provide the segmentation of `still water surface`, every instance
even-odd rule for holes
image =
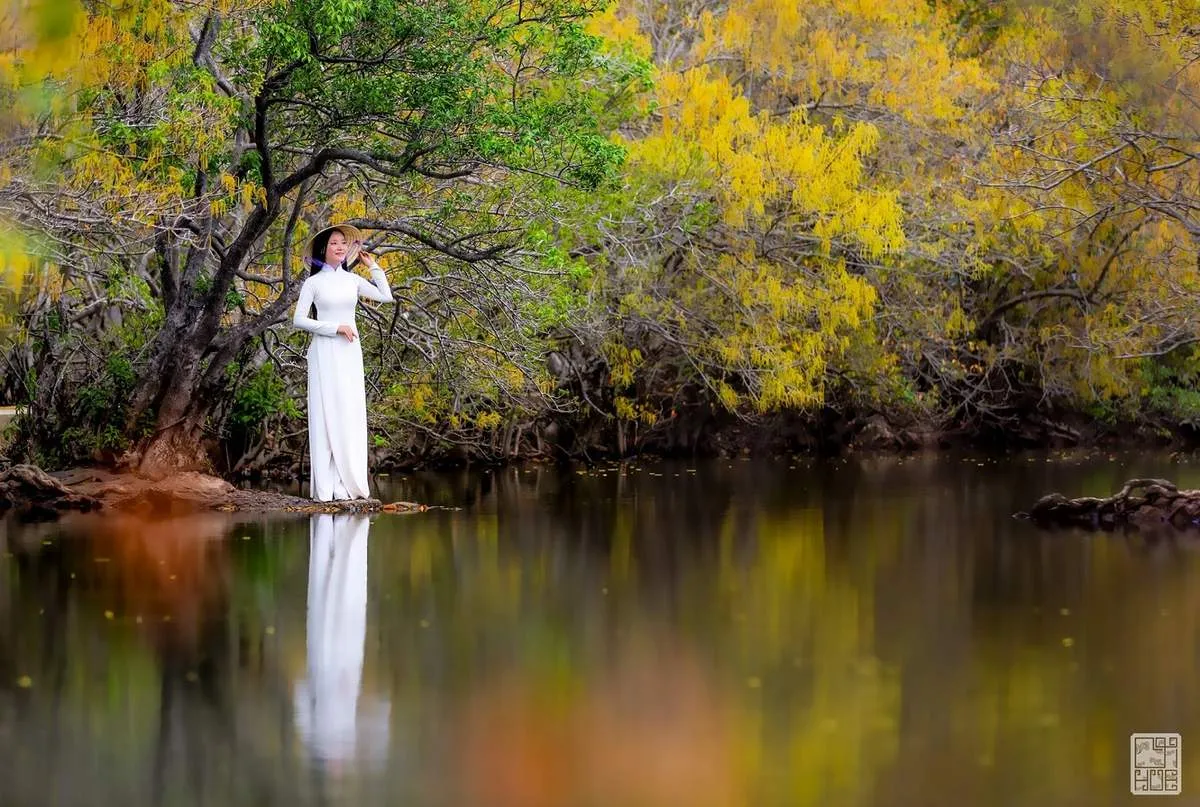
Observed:
[[[1046,491],[1105,496],[1130,476],[1157,475],[1200,488],[1200,467],[1161,455],[1067,458],[1044,455],[997,460],[957,457],[781,463],[641,464],[574,472],[534,467],[480,475],[425,475],[379,480],[385,499],[411,499],[459,508],[406,516],[240,519],[212,515],[152,524],[110,517],[0,528],[0,804],[9,807],[56,805],[444,805],[458,807],[805,807],[1067,806],[1130,805],[1128,749],[1131,731],[1182,732],[1184,796],[1166,803],[1200,803],[1200,756],[1200,539],[1167,540],[1115,534],[1044,533],[1010,516]]]

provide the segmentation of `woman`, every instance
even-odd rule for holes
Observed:
[[[316,501],[370,498],[367,462],[367,427],[362,353],[354,317],[359,296],[384,303],[393,301],[386,275],[370,254],[360,251],[362,233],[353,226],[338,224],[322,230],[310,240],[306,256],[313,269],[303,284],[292,324],[315,335],[307,352],[309,440],[311,470],[310,495]],[[357,256],[370,269],[373,283],[347,269]],[[308,316],[315,303],[316,319]]]

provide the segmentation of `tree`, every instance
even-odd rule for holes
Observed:
[[[611,176],[623,153],[603,136],[609,69],[623,69],[596,58],[597,39],[582,32],[582,22],[604,4],[598,0],[382,2],[311,0],[284,4],[250,1],[199,6],[156,0],[132,0],[114,7],[76,7],[76,39],[105,58],[78,68],[86,80],[69,85],[51,73],[40,86],[68,89],[24,135],[0,204],[24,231],[52,233],[67,245],[57,263],[69,287],[81,288],[86,275],[109,271],[114,256],[147,284],[145,344],[134,360],[122,432],[140,439],[128,459],[147,470],[208,466],[204,429],[248,346],[291,312],[304,271],[293,258],[313,222],[345,216],[374,232],[373,247],[397,254],[401,278],[410,266],[445,260],[460,268],[464,283],[490,286],[501,301],[520,286],[519,268],[498,262],[522,242],[522,225],[547,183],[593,187]],[[519,203],[502,205],[503,193],[515,195]],[[452,301],[460,286],[440,291]]]
[[[978,62],[953,53],[952,30],[941,13],[924,2],[792,4],[763,0],[652,3],[630,1],[606,20],[629,46],[651,56],[656,64],[656,95],[642,127],[625,132],[630,152],[626,184],[618,198],[589,213],[600,225],[578,231],[577,252],[592,238],[608,263],[601,297],[608,308],[576,332],[602,356],[617,421],[655,425],[689,412],[704,421],[711,407],[745,417],[781,411],[811,414],[826,406],[894,399],[900,385],[888,322],[891,269],[925,250],[921,197],[956,170],[951,161],[926,166],[929,143],[959,135],[969,103],[986,83]]]
[[[630,173],[623,200],[638,200],[636,209],[604,210],[601,240],[610,262],[603,311],[589,331],[605,353],[617,415],[647,423],[692,404],[720,402],[737,414],[836,407],[847,417],[875,410],[929,417],[979,433],[1064,407],[1100,412],[1141,407],[1200,413],[1185,391],[1197,371],[1185,352],[1196,338],[1189,313],[1196,303],[1195,59],[1199,26],[1194,5],[1140,0],[986,4],[963,0],[857,4],[834,0],[796,5],[767,0],[651,2],[625,2],[626,37],[652,55],[659,72],[657,102],[641,131],[630,133]],[[803,143],[818,159],[795,172]],[[842,161],[821,162],[820,142]]]
[[[1142,0],[1091,0],[1076,4],[1051,3],[1012,11],[1012,22],[997,42],[997,56],[1011,65],[1005,78],[1011,111],[997,135],[993,159],[981,167],[986,185],[977,198],[992,221],[978,233],[984,249],[1008,252],[1014,258],[1009,271],[991,273],[979,296],[978,331],[1003,354],[1032,364],[1038,385],[1059,401],[1140,402],[1162,366],[1159,357],[1176,358],[1199,339],[1193,313],[1200,298],[1200,221],[1195,203],[1200,194],[1200,118],[1196,111],[1200,45],[1200,8],[1193,3],[1165,3]],[[1014,345],[1014,334],[1036,333],[1036,338]],[[1013,247],[1014,237],[1030,245]]]
[[[964,118],[955,160],[936,161],[945,177],[937,193],[916,197],[926,254],[881,289],[903,374],[954,424],[977,434],[993,430],[1008,439],[1031,422],[1065,436],[1075,433],[1053,422],[1054,415],[1079,411],[1108,421],[1166,414],[1176,423],[1200,413],[1189,391],[1196,367],[1187,353],[1193,332],[1189,313],[1196,301],[1195,245],[1183,213],[1196,191],[1193,101],[1196,13],[1191,5],[1112,0],[1078,3],[991,3],[937,2],[958,29],[957,49],[972,54],[985,69],[990,89]]]

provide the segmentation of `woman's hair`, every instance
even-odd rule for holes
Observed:
[[[337,228],[330,228],[317,236],[312,243],[312,252],[310,256],[310,276],[319,272],[324,263],[325,255],[328,243],[333,233],[339,233],[348,240],[348,236],[341,230]]]

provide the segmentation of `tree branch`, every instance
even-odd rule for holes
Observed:
[[[213,10],[205,19],[201,31],[198,37],[193,55],[193,63],[198,66],[203,66],[210,72],[219,88],[230,97],[237,98],[248,101],[248,95],[237,88],[232,83],[224,74],[212,56],[211,49],[216,39],[221,23],[221,15]]]
[[[346,148],[324,148],[319,151],[303,166],[278,184],[278,192],[281,197],[308,179],[322,172],[328,164],[338,162],[350,162],[365,165],[382,174],[398,178],[405,176],[414,166],[417,159],[430,152],[430,148],[413,150],[404,155],[399,156],[372,154],[359,150]]]
[[[1087,298],[1081,291],[1069,289],[1049,289],[1040,291],[1033,291],[1018,295],[1000,304],[981,321],[976,329],[976,333],[983,333],[988,326],[1005,312],[1024,303],[1038,299],[1047,298],[1063,297],[1076,300],[1085,304],[1089,303]]]
[[[492,259],[511,248],[513,244],[501,243],[483,250],[474,251],[462,249],[456,241],[444,241],[429,234],[404,221],[388,221],[360,219],[350,222],[356,227],[400,233],[430,248],[461,261],[475,263]]]

